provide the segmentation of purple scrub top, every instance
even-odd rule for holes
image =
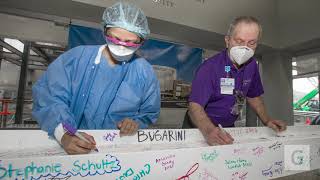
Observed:
[[[193,102],[197,103],[203,107],[208,116],[215,125],[221,124],[224,127],[233,127],[236,120],[238,116],[231,114],[231,110],[236,100],[233,95],[227,95],[221,94],[220,89],[220,79],[229,77],[235,79],[235,90],[241,90],[246,97],[254,98],[255,97],[261,96],[264,92],[256,60],[252,58],[245,64],[238,69],[233,65],[231,60],[227,54],[227,48],[225,50],[203,62],[197,71],[196,75],[192,83],[192,90],[189,98],[189,102]],[[225,66],[230,66],[231,71],[227,73],[225,70]]]

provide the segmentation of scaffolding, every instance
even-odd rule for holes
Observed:
[[[32,119],[31,112],[31,108],[25,106],[32,105],[31,88],[34,80],[28,80],[28,72],[32,73],[37,70],[43,71],[46,70],[48,65],[61,54],[65,51],[66,47],[48,43],[36,42],[24,41],[13,39],[3,38],[3,36],[0,40],[0,71],[1,69],[1,62],[5,61],[20,67],[20,71],[18,84],[17,93],[16,97],[12,96],[8,97],[0,97],[2,108],[0,113],[1,121],[0,127],[4,128],[8,126],[8,119],[10,116],[10,122],[14,121],[14,123],[10,123],[10,127],[31,127],[27,125],[32,125],[32,127],[35,127],[36,121]],[[8,40],[14,41],[18,43],[23,46],[23,50],[19,49],[12,43],[8,43]],[[3,91],[6,91],[6,86],[0,84]],[[15,106],[15,110],[9,110],[9,106]]]

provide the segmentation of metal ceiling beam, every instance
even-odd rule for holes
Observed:
[[[8,52],[4,52],[1,54],[1,58],[6,59],[12,59],[20,62],[21,64],[21,57],[18,55]]]
[[[1,57],[4,59],[8,58],[11,59],[20,60],[23,59],[19,56],[15,54],[7,52],[3,52]],[[30,55],[29,57],[30,61],[33,61],[42,63],[46,65],[47,65],[47,61],[41,57],[40,56]]]
[[[301,56],[307,55],[310,54],[319,53],[320,51],[320,47],[314,47],[316,48],[312,48],[301,50],[300,50],[294,53],[294,54],[296,57]]]
[[[65,51],[66,49],[66,47],[62,47],[54,46],[46,45],[34,43],[32,46],[38,48],[50,49],[55,50]]]
[[[29,70],[45,70],[48,68],[45,66],[41,65],[29,64],[28,67]],[[7,58],[2,60],[9,62],[18,66],[21,66],[21,61],[20,61],[13,59]]]
[[[9,62],[18,66],[21,66],[21,61],[17,61],[19,60],[8,58],[4,58],[6,59],[2,59]]]
[[[22,56],[22,52],[19,51],[19,50],[7,43],[2,39],[0,39],[0,46],[1,46],[15,54],[20,56],[21,58]]]
[[[28,65],[28,69],[31,70],[43,70],[43,71],[47,70],[47,67],[46,66],[32,65]]]
[[[13,53],[4,52],[2,53],[2,57],[9,56],[9,58],[13,59],[17,59],[18,56],[20,60],[22,57],[22,52],[19,51],[19,50],[7,43],[2,39],[0,39],[0,46],[12,52]],[[44,55],[41,51],[36,52],[37,50],[35,51],[39,56],[30,55],[30,60],[33,61],[40,62],[44,64],[44,65],[48,65],[48,61],[43,57]],[[48,59],[50,59],[49,56]],[[39,52],[39,54],[37,53]]]
[[[31,45],[31,49],[37,54],[46,60],[48,63],[46,63],[47,66],[49,62],[50,64],[51,62],[51,58],[40,48],[32,46],[35,44],[33,42]]]
[[[297,75],[293,75],[293,79],[304,78],[316,76],[318,76],[318,73],[320,73],[320,71],[311,71],[313,72],[302,73]]]

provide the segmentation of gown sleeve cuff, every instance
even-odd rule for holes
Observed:
[[[54,135],[56,139],[59,143],[61,146],[61,141],[63,136],[66,132],[63,127],[61,122],[55,129],[54,131]]]

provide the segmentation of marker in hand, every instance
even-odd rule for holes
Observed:
[[[69,134],[75,136],[84,141],[90,144],[92,143],[87,139],[80,133],[77,131],[78,130],[74,128],[70,125],[66,123],[62,123],[63,127],[68,133]],[[97,148],[95,148],[94,151],[99,152]]]
[[[231,139],[231,143],[230,143],[231,145],[234,141],[233,137],[220,125],[222,124],[218,124],[219,128],[221,129],[222,133],[229,137]]]
[[[223,133],[227,133],[224,129],[221,124],[218,124],[218,126],[222,131]]]
[[[228,132],[223,128],[221,124],[218,124],[218,126],[221,130],[224,135],[226,135],[226,137],[227,137],[231,140],[230,144],[231,144],[235,141],[234,140]]]

